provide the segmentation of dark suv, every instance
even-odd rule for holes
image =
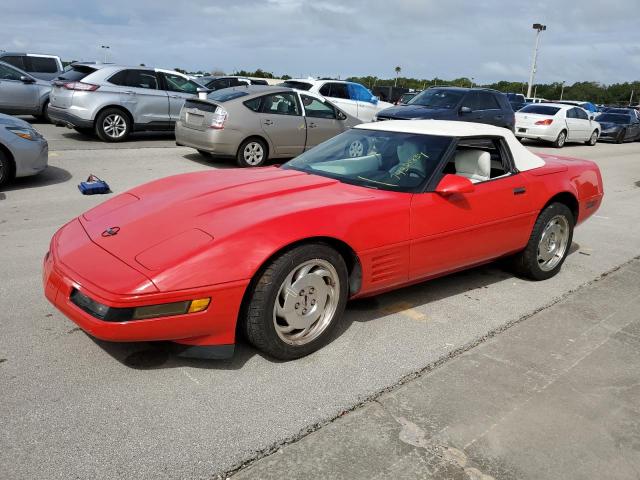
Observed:
[[[407,105],[400,105],[382,110],[376,114],[376,121],[396,119],[428,119],[451,120],[485,123],[507,128],[514,132],[515,124],[515,114],[505,94],[494,90],[481,88],[439,87],[432,87],[422,92],[409,101]]]

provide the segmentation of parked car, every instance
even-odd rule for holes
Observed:
[[[414,92],[408,92],[403,94],[400,98],[396,104],[399,105],[405,105],[407,104],[420,93],[422,93],[420,91],[416,91]]]
[[[23,177],[35,175],[46,169],[48,162],[48,143],[31,124],[23,120],[4,114],[0,114],[0,187],[6,184],[16,177]]]
[[[409,104],[396,106],[377,112],[376,121],[399,119],[411,120],[423,119],[455,120],[468,122],[485,123],[514,130],[514,113],[507,99],[506,95],[495,90],[480,88],[443,87],[432,87],[422,92],[411,100]]]
[[[53,55],[27,53],[5,52],[0,52],[0,61],[7,63],[19,69],[28,73],[33,77],[43,80],[52,80],[63,72],[63,66],[60,57]]]
[[[574,229],[597,211],[604,195],[599,166],[589,161],[535,155],[518,142],[510,131],[490,125],[428,120],[411,122],[393,121],[359,125],[307,151],[281,167],[244,170],[219,169],[172,176],[143,185],[115,197],[68,222],[53,237],[44,260],[43,282],[46,298],[88,334],[108,342],[169,340],[183,344],[183,355],[231,356],[238,330],[256,347],[274,358],[286,360],[302,357],[322,347],[338,331],[347,300],[375,294],[509,256],[517,273],[537,281],[557,275],[570,249]],[[368,146],[358,158],[349,156],[349,147],[356,141]]]
[[[547,102],[547,100],[543,98],[533,97],[525,97],[525,101],[527,104],[530,103],[542,103]]]
[[[549,102],[551,103],[563,104],[568,105],[578,106],[584,109],[592,118],[596,116],[599,112],[598,108],[594,104],[590,102],[583,101],[561,100],[556,101]]]
[[[133,131],[154,130],[172,131],[179,116],[184,100],[197,96],[199,91],[207,91],[201,85],[191,80],[187,76],[175,71],[141,67],[130,67],[107,64],[94,64],[76,63],[70,70],[66,71],[54,81],[50,98],[49,115],[53,123],[69,126],[82,131],[94,131],[102,141],[117,142],[125,140]]]
[[[610,107],[604,112],[602,113],[620,114],[625,115],[632,115],[636,118],[640,119],[640,111],[639,111],[633,107]]]
[[[185,102],[175,129],[176,144],[196,148],[201,154],[235,158],[239,166],[246,167],[262,166],[269,158],[290,158],[360,123],[358,119],[344,112],[322,97],[311,92],[297,91],[286,87],[247,86],[224,89],[210,93],[206,100],[190,99]],[[360,154],[364,147],[359,144],[352,146],[354,156]]]
[[[38,79],[27,73],[6,63],[0,61],[0,113],[16,115],[32,115],[40,119],[48,120],[48,109],[51,86],[50,82]]]
[[[363,122],[368,122],[372,121],[376,113],[385,108],[392,106],[393,104],[381,101],[369,90],[359,83],[328,79],[315,80],[313,79],[291,79],[284,82],[280,85],[287,87],[319,94],[328,99],[343,111],[359,119]]]
[[[635,115],[628,112],[623,114],[606,112],[601,114],[598,118],[598,123],[601,125],[602,131],[600,135],[600,140],[609,140],[618,143],[622,143],[626,141],[634,141],[640,139],[640,121]]]
[[[524,94],[510,93],[506,93],[507,98],[514,112],[518,111],[527,104]]]
[[[515,135],[519,138],[534,139],[552,142],[556,148],[562,148],[566,142],[583,142],[591,146],[595,145],[602,130],[600,124],[591,118],[583,108],[569,104],[549,103],[527,105],[515,114],[516,118],[516,130]]]
[[[196,81],[208,89],[213,91],[237,86],[248,85],[267,85],[266,80],[258,79],[252,79],[247,77],[233,76],[203,76]]]

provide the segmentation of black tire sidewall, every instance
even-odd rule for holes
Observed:
[[[97,116],[95,124],[95,134],[103,141],[113,143],[121,142],[127,139],[131,132],[132,127],[130,117],[124,110],[116,108],[110,108],[103,111]],[[103,129],[103,123],[105,118],[109,115],[115,113],[121,115],[125,119],[126,125],[126,129],[125,134],[118,138],[114,138],[106,134]]]
[[[14,173],[14,167],[11,160],[7,156],[4,152],[0,150],[0,162],[3,166],[4,175],[0,178],[0,187],[5,185],[9,183],[13,179]]]
[[[252,326],[245,324],[243,330],[252,344],[266,353],[281,360],[291,360],[305,356],[319,349],[331,340],[336,329],[341,322],[348,298],[348,271],[343,258],[337,251],[325,244],[307,244],[295,248],[275,258],[259,276],[247,299],[247,316],[242,320],[246,322],[252,312],[259,312],[259,323]],[[307,260],[322,259],[331,263],[336,270],[340,281],[340,296],[337,308],[331,323],[318,338],[307,344],[299,346],[290,345],[283,341],[278,335],[273,324],[273,310],[278,292],[290,271]],[[269,272],[270,268],[275,270]]]
[[[251,138],[242,142],[237,152],[236,159],[238,166],[245,168],[255,168],[263,166],[266,162],[268,158],[268,148],[265,142],[258,138]],[[244,151],[247,145],[254,142],[260,144],[263,150],[263,158],[261,162],[257,165],[252,165],[247,163],[244,158]]]

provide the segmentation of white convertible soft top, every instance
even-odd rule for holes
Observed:
[[[519,142],[511,131],[505,128],[486,124],[456,121],[432,120],[390,120],[357,125],[353,128],[361,129],[443,136],[456,137],[499,136],[504,138],[512,153],[516,168],[521,171],[542,167],[546,163],[541,158],[532,153]]]

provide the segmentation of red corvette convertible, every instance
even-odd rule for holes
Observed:
[[[179,175],[148,183],[115,197],[72,220],[54,235],[44,261],[43,279],[46,297],[86,332],[98,338],[117,342],[167,340],[183,344],[187,355],[229,356],[239,331],[257,348],[278,359],[292,359],[311,353],[327,342],[343,314],[347,300],[379,293],[509,256],[517,273],[539,281],[559,272],[571,244],[574,227],[598,210],[603,196],[602,178],[596,164],[582,160],[535,155],[522,146],[509,130],[481,124],[427,120],[423,121],[390,121],[358,126],[306,152],[280,167],[222,170]]]

